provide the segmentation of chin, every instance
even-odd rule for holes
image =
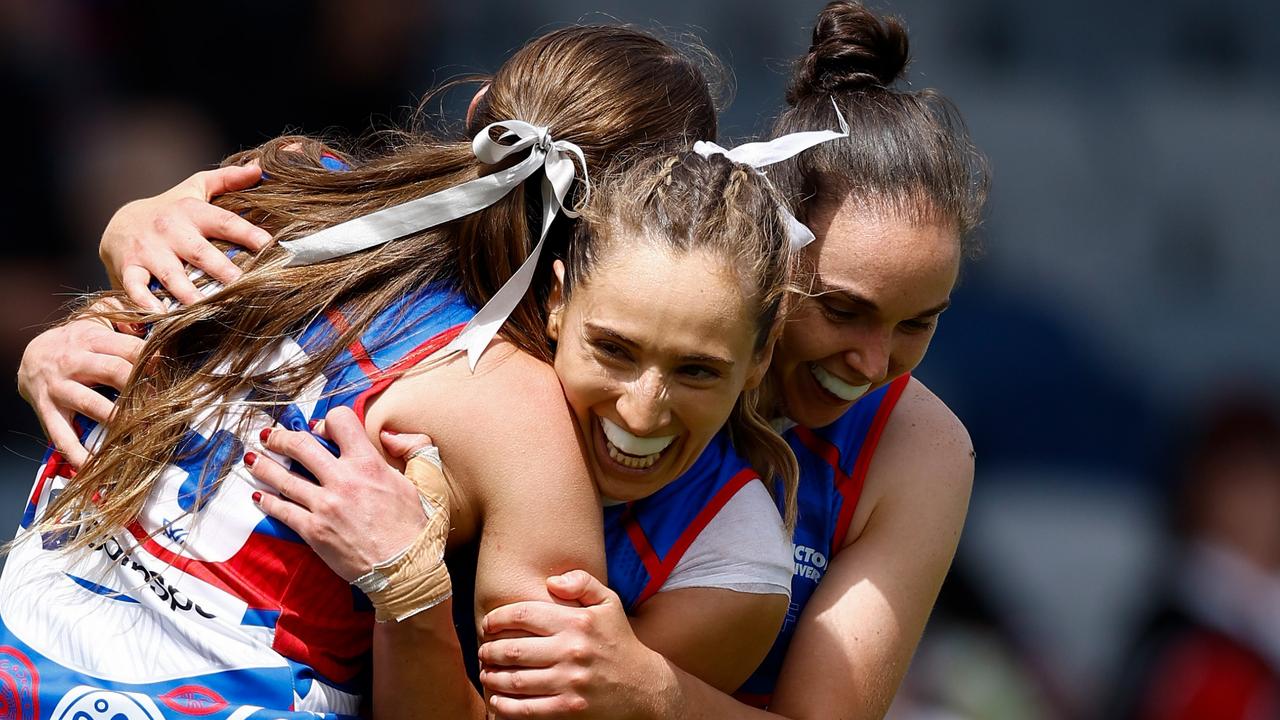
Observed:
[[[835,422],[846,413],[853,403],[852,401],[843,408],[833,408],[829,406],[820,408],[806,407],[802,405],[799,409],[788,409],[787,417],[799,425],[810,428],[820,428]]]
[[[679,477],[688,467],[676,468],[683,463],[688,436],[683,436],[673,441],[653,466],[645,469],[637,469],[624,466],[611,459],[605,444],[605,437],[598,421],[591,420],[591,467],[598,490],[603,497],[619,501],[634,501],[654,494]]]

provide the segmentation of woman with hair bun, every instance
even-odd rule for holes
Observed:
[[[818,15],[810,51],[797,62],[777,134],[826,128],[837,122],[833,102],[850,125],[848,138],[814,147],[770,173],[818,239],[803,251],[801,281],[805,296],[783,330],[765,386],[775,418],[800,462],[799,516],[794,535],[792,606],[770,657],[734,698],[710,688],[628,638],[612,593],[583,571],[549,579],[549,590],[562,600],[582,603],[584,609],[527,602],[498,609],[485,618],[487,631],[556,627],[557,653],[543,648],[536,661],[509,662],[482,677],[500,713],[521,717],[880,718],[887,711],[925,626],[960,537],[973,479],[973,449],[965,428],[943,402],[910,374],[923,357],[952,290],[985,198],[987,178],[983,157],[969,141],[963,122],[950,102],[931,90],[905,91],[894,88],[908,62],[907,34],[898,20],[880,17],[855,2],[836,1]],[[501,638],[481,647],[482,660],[529,655],[535,640]],[[610,651],[573,655],[568,648],[602,646]]]
[[[786,308],[794,254],[782,197],[754,167],[714,155],[672,152],[693,137],[715,137],[716,117],[705,77],[696,63],[650,35],[620,27],[580,26],[553,31],[528,42],[499,69],[467,116],[471,138],[452,141],[406,132],[385,152],[359,161],[341,158],[314,140],[280,137],[249,153],[266,177],[259,186],[219,197],[225,216],[240,214],[269,231],[274,240],[258,253],[232,252],[244,274],[222,286],[199,277],[203,298],[154,313],[130,305],[120,290],[99,294],[83,322],[112,337],[111,323],[145,326],[134,369],[105,378],[121,391],[115,403],[85,387],[107,410],[74,417],[71,450],[83,443],[94,451],[74,460],[52,451],[40,469],[0,580],[0,716],[20,720],[76,718],[453,718],[485,715],[484,701],[465,678],[450,609],[452,582],[442,556],[467,545],[478,552],[474,608],[481,612],[520,599],[549,599],[544,576],[578,567],[605,572],[598,490],[639,516],[716,498],[705,521],[730,508],[752,525],[753,540],[709,561],[691,568],[672,550],[651,576],[685,583],[640,608],[636,632],[712,682],[735,687],[765,654],[788,605],[786,528],[760,475],[786,478],[780,500],[790,506],[797,475],[792,451],[755,409],[761,382]],[[627,152],[647,158],[626,172],[607,172]],[[715,611],[721,621],[683,625],[677,620]],[[530,293],[544,239],[548,247],[538,288]]]
[[[848,137],[807,151],[769,173],[817,238],[803,252],[799,280],[805,296],[784,329],[763,387],[762,411],[773,417],[800,461],[799,512],[793,541],[792,608],[770,656],[735,698],[700,681],[635,638],[621,598],[585,571],[551,576],[546,589],[562,603],[518,603],[489,612],[481,628],[491,640],[481,647],[482,680],[500,717],[871,718],[884,716],[910,660],[958,544],[973,478],[973,452],[966,430],[942,401],[909,374],[924,354],[952,291],[969,236],[979,219],[987,185],[984,165],[952,104],[931,90],[905,92],[894,87],[907,63],[907,36],[901,25],[849,1],[837,1],[819,13],[811,50],[798,61],[777,133],[829,129],[840,123],[832,101],[849,124]],[[121,264],[156,265],[137,247],[108,250],[103,255]],[[500,637],[505,630],[521,630],[534,637]]]

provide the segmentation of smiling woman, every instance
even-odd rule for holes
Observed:
[[[700,450],[719,429],[750,373],[758,384],[761,359],[753,348],[756,329],[742,285],[723,270],[724,259],[706,250],[674,251],[643,240],[628,241],[626,253],[615,250],[593,269],[590,283],[577,287],[570,302],[556,312],[552,334],[558,339],[556,365],[571,405],[586,412],[579,420],[594,452],[593,465],[603,495],[618,500],[633,500],[647,495],[692,465]],[[748,358],[747,368],[734,358]]]
[[[782,477],[787,508],[795,488],[794,458],[783,440],[761,419],[757,392],[767,370],[792,271],[790,252],[778,239],[787,235],[778,211],[781,200],[759,174],[720,155],[705,157],[688,152],[650,162],[636,171],[614,178],[589,212],[563,262],[555,264],[557,287],[552,296],[548,332],[557,342],[555,366],[590,448],[589,456],[601,494],[620,501],[648,496],[690,469],[728,417],[734,445],[763,477]]]
[[[959,269],[961,251],[954,222],[907,223],[868,210],[852,195],[818,208],[807,217],[818,238],[807,252],[813,263],[809,289],[810,300],[799,307],[785,329],[774,358],[773,374],[778,385],[780,410],[792,420],[806,427],[822,427],[836,421],[863,395],[914,368],[925,355],[940,314],[950,305],[949,297]]]

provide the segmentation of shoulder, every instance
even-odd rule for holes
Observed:
[[[942,400],[917,379],[912,378],[904,391],[885,428],[879,451],[892,455],[915,456],[917,463],[941,462],[949,466],[954,465],[961,475],[966,468],[972,476],[974,450],[968,431],[960,420]]]
[[[491,446],[520,441],[516,428],[540,437],[565,435],[565,428],[570,428],[568,440],[575,443],[570,413],[558,380],[551,366],[498,340],[484,355],[472,373],[462,353],[440,360],[428,359],[391,386],[386,393],[388,422],[394,417],[400,424],[421,425],[420,431],[432,434],[432,426],[462,425],[472,428],[501,427],[509,430],[500,443],[489,442]]]
[[[496,497],[527,493],[533,485],[540,485],[545,492],[568,491],[594,498],[594,492],[581,450],[576,427],[553,368],[501,341],[495,342],[472,372],[461,354],[440,360],[428,359],[395,383],[371,406],[366,423],[372,433],[383,427],[402,432],[419,432],[431,435],[452,473],[462,481],[460,490],[483,507]]]
[[[973,483],[975,455],[971,439],[964,425],[939,397],[914,377],[907,386],[888,420],[870,465],[863,497],[846,541],[851,542],[860,534],[873,514],[905,513],[934,518],[957,528],[963,524]]]

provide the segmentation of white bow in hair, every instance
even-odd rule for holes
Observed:
[[[542,167],[545,175],[542,184],[543,220],[539,241],[521,266],[441,353],[466,350],[472,371],[487,346],[530,287],[547,233],[558,211],[572,218],[579,214],[563,204],[578,172],[573,157],[581,164],[585,204],[591,192],[584,154],[575,143],[551,139],[548,129],[513,119],[489,124],[472,141],[473,152],[482,163],[495,165],[514,153],[529,150],[528,157],[511,167],[410,201],[337,224],[305,237],[279,243],[292,255],[286,264],[290,266],[311,264],[353,253],[461,218],[492,205]],[[490,132],[495,129],[504,130],[495,142]],[[515,139],[510,145],[500,142]]]
[[[820,144],[849,136],[848,124],[836,106],[836,116],[842,131],[809,131],[787,134],[766,142],[747,143],[728,150],[713,142],[699,141],[694,144],[693,151],[704,157],[720,154],[734,162],[748,165],[759,171],[764,167],[793,157],[803,151]],[[780,209],[788,226],[791,249],[797,251],[815,240],[812,232],[792,214],[784,204]]]

